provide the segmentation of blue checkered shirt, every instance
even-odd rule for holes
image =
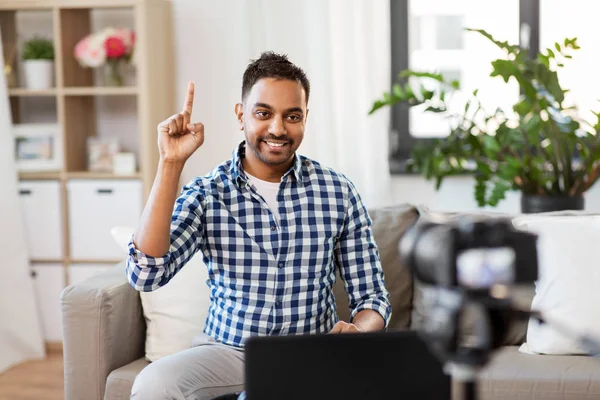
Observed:
[[[391,307],[378,252],[371,229],[371,221],[356,189],[346,177],[303,156],[296,155],[293,167],[282,177],[277,201],[280,217],[279,224],[265,201],[250,182],[243,170],[241,161],[246,147],[243,141],[232,158],[218,166],[206,176],[197,178],[184,187],[175,205],[171,226],[171,246],[164,257],[151,257],[136,249],[131,239],[126,271],[130,284],[139,291],[152,291],[166,284],[199,250],[207,267],[211,300],[204,332],[225,344],[243,348],[245,338],[256,335],[310,334],[329,332],[338,320],[334,298],[333,288],[338,268],[348,294],[352,319],[360,310],[373,309],[382,316],[387,327],[391,313]]]

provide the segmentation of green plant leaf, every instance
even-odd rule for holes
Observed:
[[[34,36],[34,37],[24,42],[22,50],[22,60],[54,60],[55,56],[53,43],[51,40],[38,36]]]
[[[431,100],[436,92],[429,90],[424,87],[421,87],[421,94],[424,100]]]
[[[493,36],[486,31],[482,29],[473,29],[467,28],[467,31],[476,32],[480,34],[489,40],[493,43],[500,48],[505,50],[510,54],[514,54],[520,52],[519,46],[515,45],[511,45],[506,41],[500,41],[496,40]]]
[[[519,115],[524,116],[528,114],[532,109],[532,104],[526,99],[524,99],[517,103],[513,106],[513,110],[519,114]]]
[[[512,61],[508,60],[499,59],[492,61],[493,70],[490,76],[494,77],[497,76],[501,76],[505,82],[508,82],[509,78],[514,76],[518,73],[518,69],[516,65]]]
[[[381,108],[382,108],[387,105],[389,105],[385,102],[380,100],[376,100],[373,104],[371,109],[369,110],[368,115],[370,115]]]
[[[437,107],[433,106],[428,106],[424,111],[428,112],[441,113],[448,111],[444,108]]]
[[[503,180],[495,180],[487,203],[491,206],[497,206],[500,200],[505,199],[505,195],[507,191],[511,189],[512,185],[507,182]]]
[[[479,174],[475,176],[474,196],[477,203],[479,207],[484,207],[487,203],[487,176]]]
[[[489,135],[484,135],[482,138],[483,148],[484,146],[484,151],[487,157],[494,159],[498,154],[500,150],[500,146],[495,137],[493,137]]]
[[[444,79],[442,75],[438,73],[425,72],[408,70],[405,70],[400,72],[399,77],[402,78],[408,78],[412,77],[417,78],[429,78],[443,83]]]
[[[393,93],[396,97],[401,98],[405,97],[404,96],[404,92],[403,92],[401,87],[400,84],[396,83],[393,86]]]

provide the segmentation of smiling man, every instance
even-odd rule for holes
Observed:
[[[204,142],[204,124],[191,122],[195,86],[190,82],[182,112],[168,118],[158,126],[160,160],[156,177],[139,226],[131,239],[127,270],[128,282],[139,291],[151,291],[165,285],[197,252],[201,252],[207,266],[211,300],[204,332],[194,339],[189,350],[160,359],[146,367],[136,379],[132,392],[132,399],[210,399],[218,395],[242,390],[244,383],[244,342],[249,336],[365,332],[385,329],[392,313],[378,252],[371,229],[371,221],[356,189],[346,177],[296,152],[303,139],[308,114],[309,82],[304,72],[282,55],[269,52],[249,64],[243,76],[242,102],[235,105],[235,114],[245,138],[234,151],[232,158],[219,165],[206,176],[196,178],[177,195],[179,179],[186,161]],[[351,323],[337,320],[333,290],[337,270],[344,282],[351,311]]]

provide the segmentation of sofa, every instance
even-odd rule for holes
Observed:
[[[61,293],[61,302],[63,323],[65,398],[69,400],[119,400],[128,398],[135,377],[149,363],[145,358],[146,323],[139,294],[126,281],[124,263],[120,263],[109,271],[67,288]],[[516,399],[579,400],[600,398],[600,360],[585,356],[561,356],[524,354],[518,348],[526,339],[527,321],[512,324],[501,347],[494,352],[490,362],[480,372],[478,383],[479,398],[485,400]],[[397,245],[409,227],[426,220],[440,219],[450,221],[467,216],[486,219],[505,216],[485,213],[469,215],[444,213],[429,214],[420,207],[405,204],[396,206],[370,210],[375,239],[379,249],[393,308],[389,330],[420,329],[424,312],[422,288],[401,261]],[[335,288],[338,315],[343,320],[348,320],[347,299],[339,278]],[[519,299],[526,307],[530,303],[534,293],[533,285],[523,292]],[[453,398],[460,398],[460,385],[453,381]]]

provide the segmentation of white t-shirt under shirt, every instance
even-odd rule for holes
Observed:
[[[246,174],[250,181],[255,187],[257,191],[265,200],[267,204],[273,213],[278,225],[280,220],[278,209],[277,194],[278,196],[280,182],[270,182],[259,179],[247,173]]]

